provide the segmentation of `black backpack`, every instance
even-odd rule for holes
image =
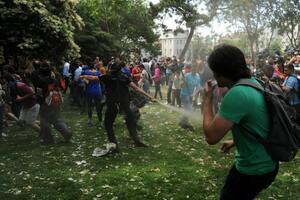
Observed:
[[[300,146],[300,117],[297,113],[294,107],[290,105],[282,92],[277,90],[277,86],[269,82],[264,82],[260,80],[256,80],[260,83],[260,85],[253,82],[249,79],[242,79],[235,85],[243,85],[252,87],[262,92],[263,92],[266,103],[271,119],[271,126],[270,131],[266,139],[264,139],[259,135],[250,131],[244,127],[239,124],[240,128],[241,127],[249,133],[250,137],[255,138],[259,142],[264,145],[267,151],[274,161],[279,161],[286,162],[290,161],[294,159]]]

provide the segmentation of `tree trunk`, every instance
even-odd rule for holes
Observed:
[[[255,57],[254,46],[254,42],[251,38],[249,41],[250,41],[250,45],[251,55],[252,62],[255,63]]]
[[[182,60],[184,57],[191,42],[194,32],[196,28],[196,26],[192,26],[190,30],[189,34],[184,47],[181,53],[180,52],[179,60]]]
[[[271,35],[268,42],[267,43],[267,49],[269,49],[272,41],[273,39],[273,37],[275,29],[273,28],[271,28]]]

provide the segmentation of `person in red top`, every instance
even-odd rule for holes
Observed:
[[[40,127],[38,122],[36,121],[38,116],[40,107],[37,101],[34,90],[31,87],[24,83],[20,81],[15,80],[14,79],[11,74],[6,74],[5,77],[6,81],[10,81],[14,80],[15,88],[16,92],[16,97],[15,102],[20,102],[22,106],[21,108],[20,115],[18,121],[21,123],[27,124],[28,125],[38,132],[40,131]]]
[[[132,77],[133,81],[137,86],[138,84],[139,79],[140,81],[141,74],[141,70],[139,66],[140,65],[135,65],[135,66],[132,70]]]
[[[160,86],[161,82],[160,81],[161,74],[158,64],[155,64],[155,67],[153,79],[155,84],[155,96],[154,98],[158,97],[157,96],[157,94],[159,94],[162,101],[162,98],[163,100]]]

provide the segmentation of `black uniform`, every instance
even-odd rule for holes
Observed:
[[[130,106],[130,97],[128,85],[132,82],[130,78],[124,73],[119,70],[109,72],[105,75],[100,76],[99,79],[105,84],[106,94],[107,99],[106,100],[107,108],[105,114],[105,118],[104,122],[108,137],[109,141],[113,143],[117,144],[117,142],[113,128],[113,124],[118,113],[120,109],[123,111],[126,116],[126,123],[130,136],[137,146],[144,146],[144,144],[140,142],[137,132],[137,122],[133,112],[131,111]]]

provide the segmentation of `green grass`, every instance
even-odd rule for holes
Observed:
[[[72,144],[66,145],[58,143],[63,139],[57,132],[53,132],[57,144],[50,146],[41,146],[38,141],[37,134],[29,129],[25,129],[15,126],[9,127],[9,137],[0,139],[0,200],[14,199],[122,199],[217,199],[225,177],[233,162],[233,153],[223,155],[219,151],[220,145],[210,146],[205,143],[200,122],[193,122],[195,132],[188,132],[179,128],[178,123],[179,114],[168,110],[158,104],[151,104],[143,108],[140,122],[144,128],[139,133],[149,148],[134,148],[130,139],[122,117],[118,117],[115,124],[116,133],[120,146],[121,154],[98,158],[91,157],[93,149],[107,142],[104,130],[96,126],[90,127],[86,126],[87,115],[80,115],[76,108],[67,106],[64,112],[65,120],[73,133]],[[299,180],[300,176],[299,153],[297,159],[292,162],[281,164],[279,174],[271,187],[261,193],[258,199],[289,199],[293,200],[300,199]],[[82,161],[81,165],[78,161]]]

